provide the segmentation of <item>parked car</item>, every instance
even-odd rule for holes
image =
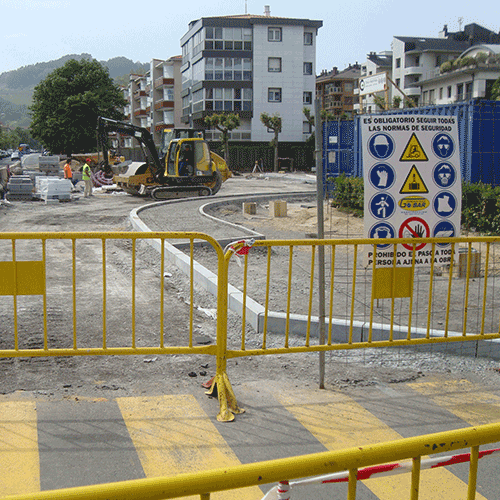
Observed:
[[[15,161],[20,160],[20,155],[19,151],[14,151],[11,155],[11,160]]]

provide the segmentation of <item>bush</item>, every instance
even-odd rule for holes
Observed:
[[[350,211],[355,215],[359,216],[363,216],[364,202],[364,192],[363,179],[358,177],[347,177],[344,173],[342,175],[334,179],[335,190],[332,199],[332,204],[336,207]]]
[[[452,69],[452,63],[451,61],[447,61],[440,65],[440,71],[441,73],[445,73],[451,71]]]

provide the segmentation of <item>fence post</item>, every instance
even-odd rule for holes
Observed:
[[[223,252],[219,253],[218,264],[217,291],[217,334],[216,357],[216,374],[213,379],[210,389],[205,393],[209,395],[218,397],[219,405],[219,413],[216,420],[223,422],[234,421],[234,414],[239,414],[245,411],[238,407],[236,399],[227,375],[227,322],[228,300],[228,270],[229,262],[233,252],[229,249],[224,256]]]

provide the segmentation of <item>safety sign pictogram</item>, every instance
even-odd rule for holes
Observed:
[[[445,220],[438,222],[435,226],[433,232],[433,237],[440,238],[444,238],[455,237],[456,235],[455,231],[455,227],[452,222]],[[438,246],[443,247],[450,245],[450,243],[437,243]]]
[[[436,214],[443,218],[452,216],[455,211],[457,206],[457,201],[453,193],[448,191],[444,191],[437,194],[434,199],[433,204],[434,210]]]
[[[372,136],[369,141],[368,146],[370,153],[374,158],[379,159],[387,159],[393,154],[395,146],[394,140],[392,138],[389,134],[379,133]]]
[[[446,162],[441,162],[436,165],[433,170],[433,178],[435,183],[438,187],[445,188],[450,188],[455,182],[456,178],[456,174],[455,169],[450,163]]]
[[[382,223],[378,223],[373,226],[372,227],[369,232],[370,238],[384,239],[391,238],[395,238],[395,231],[392,225],[384,222]],[[386,244],[378,244],[377,247],[381,249],[389,247],[390,243]]]
[[[413,133],[410,138],[401,156],[400,161],[428,161],[428,158],[422,146],[415,133]]]
[[[399,192],[402,194],[425,194],[429,192],[427,187],[423,179],[415,165],[413,165],[408,174],[402,187]]]
[[[428,238],[430,235],[430,229],[428,223],[423,219],[419,217],[411,217],[404,221],[401,225],[399,229],[399,238]],[[409,244],[402,244],[406,249],[411,250],[413,249],[413,245]],[[415,249],[418,250],[422,249],[426,244],[422,243],[416,246]]]
[[[378,219],[386,219],[391,217],[394,213],[396,206],[395,200],[392,196],[384,192],[374,195],[370,202],[370,209],[372,216]]]
[[[454,143],[452,139],[448,134],[444,133],[440,133],[435,136],[432,143],[434,154],[440,158],[449,158],[453,155],[454,151]]]
[[[371,169],[369,173],[369,178],[370,182],[374,188],[384,190],[391,188],[394,183],[395,179],[395,172],[392,166],[386,163],[379,163],[374,165]]]

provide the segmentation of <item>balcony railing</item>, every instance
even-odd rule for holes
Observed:
[[[144,90],[136,90],[134,93],[134,99],[136,99],[136,100],[142,97],[146,97],[147,95],[146,91]]]
[[[156,101],[154,107],[155,105],[155,110],[158,110],[164,108],[173,108],[174,106],[174,101],[162,100],[158,101]]]
[[[173,86],[174,84],[174,79],[172,78],[159,77],[161,78],[157,78],[154,82],[154,87],[156,88],[164,86]]]

